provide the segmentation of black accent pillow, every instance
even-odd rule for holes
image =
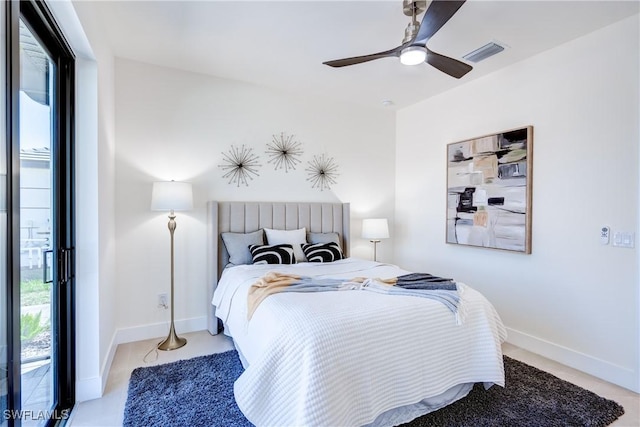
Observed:
[[[250,245],[249,250],[252,256],[253,264],[295,264],[296,262],[293,250],[293,246],[290,244],[280,244],[276,245]]]
[[[338,244],[334,242],[329,243],[305,244],[301,244],[304,253],[309,263],[310,262],[331,262],[345,258]]]

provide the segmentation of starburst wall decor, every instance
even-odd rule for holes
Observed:
[[[336,184],[336,178],[339,174],[337,172],[339,168],[332,157],[327,158],[324,153],[320,156],[314,155],[312,160],[308,162],[309,166],[305,169],[308,173],[307,181],[311,182],[313,188],[317,188],[321,191],[326,189],[329,190],[331,184]]]
[[[297,164],[301,163],[299,157],[303,154],[302,143],[294,140],[294,135],[287,136],[283,131],[278,135],[272,135],[272,142],[267,144],[267,154],[270,158],[267,163],[273,163],[275,170],[284,169],[287,174],[290,169],[295,170]]]
[[[242,184],[248,186],[249,181],[255,177],[259,176],[258,169],[262,165],[258,163],[259,157],[253,153],[253,149],[242,145],[240,149],[232,145],[228,153],[222,153],[225,164],[218,165],[227,173],[223,173],[223,178],[229,178],[228,184],[237,184],[237,188]]]

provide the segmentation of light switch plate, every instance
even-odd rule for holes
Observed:
[[[618,247],[630,248],[634,248],[635,244],[635,233],[631,232],[615,232],[613,236],[613,246]]]

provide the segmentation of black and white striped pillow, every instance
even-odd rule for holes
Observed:
[[[334,242],[329,243],[305,244],[301,245],[308,262],[331,262],[345,258],[338,244]]]
[[[280,244],[276,245],[250,245],[249,250],[252,256],[253,264],[295,264],[296,262],[293,250],[293,246],[290,244]]]

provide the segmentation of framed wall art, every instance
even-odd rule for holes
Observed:
[[[531,222],[533,126],[525,127],[454,143],[447,144],[447,220],[446,243],[492,248],[531,254]]]

